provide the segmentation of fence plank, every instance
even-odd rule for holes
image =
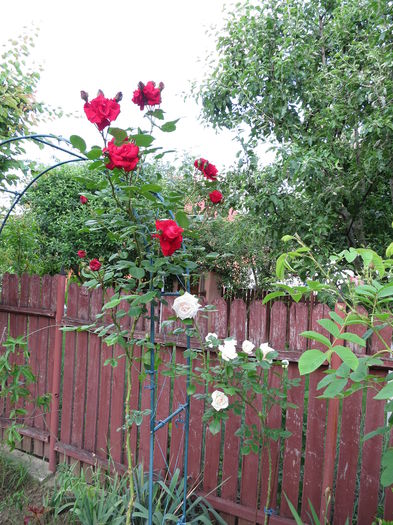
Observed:
[[[212,301],[212,305],[215,305],[216,310],[209,313],[208,331],[217,334],[218,338],[226,338],[228,335],[228,324],[227,303],[223,298],[219,298]]]
[[[76,332],[66,332],[64,354],[63,380],[62,403],[61,432],[60,430],[61,442],[67,445],[71,445],[71,437],[73,410],[74,376],[75,360]],[[71,283],[68,290],[67,311],[67,317],[76,318],[78,309],[78,303],[79,293],[77,283]]]
[[[242,342],[246,339],[246,305],[244,301],[240,299],[234,299],[231,303],[230,307],[229,328],[230,332],[230,336],[237,340],[238,347],[241,347]]]
[[[0,338],[1,336],[0,342],[1,344],[6,341],[8,334],[8,312],[0,311],[0,331],[1,329]],[[10,276],[9,274],[5,274],[2,279],[1,304],[9,304],[9,286]],[[4,398],[0,398],[0,415],[4,418],[6,415],[6,401]],[[4,436],[4,430],[1,426],[0,430],[1,432],[0,436],[3,440]],[[5,349],[3,346],[1,350],[2,353]]]
[[[205,452],[203,460],[203,489],[205,493],[211,492],[212,496],[217,494],[218,475],[220,454],[221,431],[214,435],[209,431],[208,426],[206,426],[205,435]],[[210,362],[212,367],[217,366],[217,358],[212,357]],[[210,401],[208,398],[207,402],[209,405]],[[209,389],[210,393],[213,389]]]
[[[267,305],[262,304],[262,301],[257,300],[252,302],[249,309],[249,320],[248,335],[248,339],[256,345],[257,347],[261,344],[268,341],[268,314],[269,310]]]
[[[326,423],[326,400],[316,398],[320,394],[316,389],[318,383],[324,376],[323,371],[319,370],[310,374],[309,381],[309,400],[307,410],[307,425],[306,446],[304,464],[303,491],[302,496],[302,509],[301,513],[303,521],[307,519],[307,512],[309,512],[309,507],[308,500],[310,500],[317,513],[320,507],[324,450],[324,438]]]
[[[383,440],[382,435],[378,435],[364,442],[362,450],[362,462],[360,478],[358,517],[358,525],[367,525],[371,523],[377,511],[378,503],[378,494],[380,483],[380,469]],[[367,401],[364,432],[366,434],[376,429],[384,424],[384,402],[373,399],[377,392],[373,389],[367,390]],[[385,375],[382,371],[374,371],[375,375],[381,376]]]
[[[286,349],[287,335],[287,331],[288,309],[286,304],[280,301],[273,302],[271,309],[270,318],[270,326],[269,343],[271,347],[277,351]]]
[[[170,454],[169,465],[170,471],[172,474],[177,467],[181,473],[183,469],[184,459],[185,411],[182,411],[172,419],[172,424],[170,440]],[[186,376],[180,376],[174,378],[172,411],[176,410],[178,406],[186,403]],[[186,365],[186,360],[182,349],[177,349],[176,356],[176,364]]]
[[[110,408],[112,389],[112,366],[104,366],[105,360],[113,358],[113,348],[102,341],[101,347],[100,364],[100,381],[98,405],[97,431],[96,448],[96,453],[100,458],[107,459],[108,455],[108,449],[110,433]],[[105,291],[105,295],[102,302],[107,303],[113,295],[114,291],[110,288]],[[111,324],[111,317],[109,312],[107,311],[104,316],[104,324]]]
[[[362,391],[359,391],[344,399],[342,409],[338,467],[337,471],[334,508],[334,516],[333,525],[341,525],[348,518],[351,524],[355,498],[356,478],[360,437],[360,427],[362,408]]]
[[[29,290],[29,276],[24,273],[20,279],[20,289],[18,305],[22,307],[28,306]],[[19,314],[17,321],[17,333],[20,335],[25,335],[27,340],[28,328],[28,319],[27,315],[23,315]],[[25,451],[30,452],[31,444],[31,439],[24,437],[23,438],[19,448]],[[16,363],[20,364],[24,363],[23,350],[18,352]],[[24,408],[29,411],[30,406],[26,404],[23,400],[20,400],[17,405],[18,408]],[[26,418],[22,418],[25,425],[27,423]],[[29,386],[29,392],[31,389]]]
[[[285,440],[284,459],[283,463],[282,494],[281,500],[280,515],[288,518],[293,517],[284,495],[284,492],[296,509],[298,508],[299,492],[300,474],[302,455],[303,421],[305,380],[303,376],[298,387],[291,388],[288,393],[288,402],[297,405],[297,409],[287,408],[286,425],[286,430],[291,431],[291,436]],[[299,377],[298,367],[296,363],[290,363],[288,370],[288,378],[293,379]],[[300,344],[304,345],[304,337]]]
[[[156,423],[161,420],[163,420],[170,414],[170,390],[171,380],[169,376],[161,375],[163,371],[167,370],[169,362],[171,358],[171,353],[166,347],[159,349],[163,362],[159,367],[157,377],[156,415]],[[163,475],[167,467],[168,434],[168,425],[165,425],[155,433],[154,454],[154,469]]]
[[[97,418],[98,414],[98,396],[99,390],[100,368],[101,339],[96,334],[90,333],[89,336],[88,359],[86,395],[85,433],[84,438],[84,449],[94,453],[96,450]],[[102,304],[102,288],[92,291],[90,298],[90,318],[93,322],[97,314],[101,312]]]
[[[191,398],[190,405],[189,449],[188,464],[188,471],[192,484],[200,482],[200,478],[202,455],[202,446],[203,426],[202,418],[204,411],[204,400]],[[203,394],[205,390],[204,385],[200,385],[196,384],[196,393]],[[193,368],[202,367],[202,364],[200,359],[193,361]]]

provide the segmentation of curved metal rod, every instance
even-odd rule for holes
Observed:
[[[44,170],[31,181],[18,196],[13,203],[7,213],[0,227],[0,236],[6,223],[11,213],[15,207],[27,191],[40,177],[53,169],[65,164],[84,161],[89,159],[82,158],[78,158],[60,162]]]
[[[46,141],[40,139],[45,138],[50,138],[58,140],[60,142],[62,141],[68,143],[66,144],[71,144],[69,140],[62,137],[58,137],[54,135],[38,134],[32,135],[27,135],[19,137],[13,137],[1,142],[0,145],[1,146],[5,144],[17,141],[29,139],[35,140],[37,142],[47,145],[51,147],[67,153],[80,159],[87,160],[86,158],[79,155],[73,152],[55,145]]]

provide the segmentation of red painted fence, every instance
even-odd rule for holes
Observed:
[[[108,347],[94,333],[59,332],[58,326],[88,324],[102,308],[102,290],[89,291],[74,284],[69,285],[66,312],[62,311],[65,277],[4,275],[2,281],[0,308],[0,343],[8,336],[27,334],[31,366],[37,378],[34,393],[54,392],[51,413],[45,415],[28,405],[29,415],[24,422],[22,450],[50,460],[53,468],[58,461],[90,465],[107,464],[109,452],[119,469],[124,469],[126,462],[123,430],[125,370],[123,358],[117,367],[103,366],[106,359],[123,354],[120,346]],[[283,414],[277,408],[270,413],[269,424],[273,427],[281,426],[293,433],[286,441],[273,444],[273,492],[270,506],[276,512],[269,520],[270,525],[293,524],[284,492],[308,522],[309,501],[318,512],[324,499],[323,480],[333,479],[331,520],[334,525],[344,524],[347,517],[360,525],[370,525],[376,515],[393,520],[393,499],[391,490],[382,490],[379,483],[383,439],[379,435],[363,443],[361,437],[384,422],[384,403],[373,399],[374,392],[358,392],[340,403],[338,430],[327,429],[331,408],[325,400],[318,399],[317,384],[324,374],[321,370],[302,380],[300,386],[289,391],[289,401],[297,405]],[[203,403],[193,399],[191,403],[189,457],[190,483],[199,482],[198,490],[204,493],[230,524],[247,525],[255,522],[257,505],[264,509],[267,476],[263,476],[261,494],[256,493],[258,470],[267,471],[267,458],[254,455],[239,456],[240,442],[234,434],[243,416],[249,424],[254,422],[254,414],[247,411],[241,416],[231,416],[220,434],[210,435],[202,421]],[[266,341],[290,362],[289,377],[298,377],[297,361],[308,342],[298,334],[310,328],[324,333],[317,320],[327,315],[328,308],[321,304],[276,302],[270,307],[257,300],[247,304],[238,298],[229,302],[219,298],[214,301],[217,311],[200,320],[203,333],[216,332],[219,337],[235,336],[239,346],[246,337],[257,345]],[[168,459],[170,471],[182,467],[184,426],[179,418],[156,432],[155,469],[163,471]],[[185,401],[185,379],[159,376],[157,420],[163,419]],[[166,335],[160,328],[160,323],[172,314],[170,298],[158,313],[156,340],[162,343],[175,340],[173,345],[160,347],[163,361],[174,359],[184,363],[185,339]],[[149,445],[148,417],[139,428],[133,431],[132,440],[136,461],[148,465]],[[150,408],[150,391],[138,379],[140,370],[136,366],[133,371],[132,408]],[[8,405],[0,398],[0,424],[6,427]],[[149,331],[149,319],[140,319],[136,330],[141,336]],[[378,341],[373,339],[366,351],[373,354],[378,348]],[[374,372],[383,375],[390,369],[390,361]],[[257,523],[263,523],[263,511],[257,511]],[[130,319],[123,318],[125,329]],[[366,350],[353,348],[360,354]]]

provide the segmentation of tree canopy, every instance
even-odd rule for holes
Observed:
[[[199,87],[196,96],[202,101],[204,121],[218,128],[237,128],[246,126],[250,131],[247,147],[252,162],[229,176],[233,201],[241,209],[260,222],[260,249],[273,245],[272,256],[282,248],[274,247],[278,234],[297,233],[324,254],[350,246],[383,246],[388,244],[392,219],[393,183],[393,3],[386,0],[307,0],[263,0],[258,2],[247,1],[237,4],[233,12],[228,13],[224,32],[218,37],[217,48],[220,58]],[[273,142],[277,153],[275,162],[267,168],[257,168],[253,158],[253,147],[262,142]]]

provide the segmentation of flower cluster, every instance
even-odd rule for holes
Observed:
[[[198,170],[210,181],[215,182],[217,179],[218,171],[215,165],[211,163],[207,160],[203,158],[195,159],[194,167]],[[209,197],[210,201],[214,204],[221,202],[223,198],[223,194],[217,190],[215,190],[209,193]]]

